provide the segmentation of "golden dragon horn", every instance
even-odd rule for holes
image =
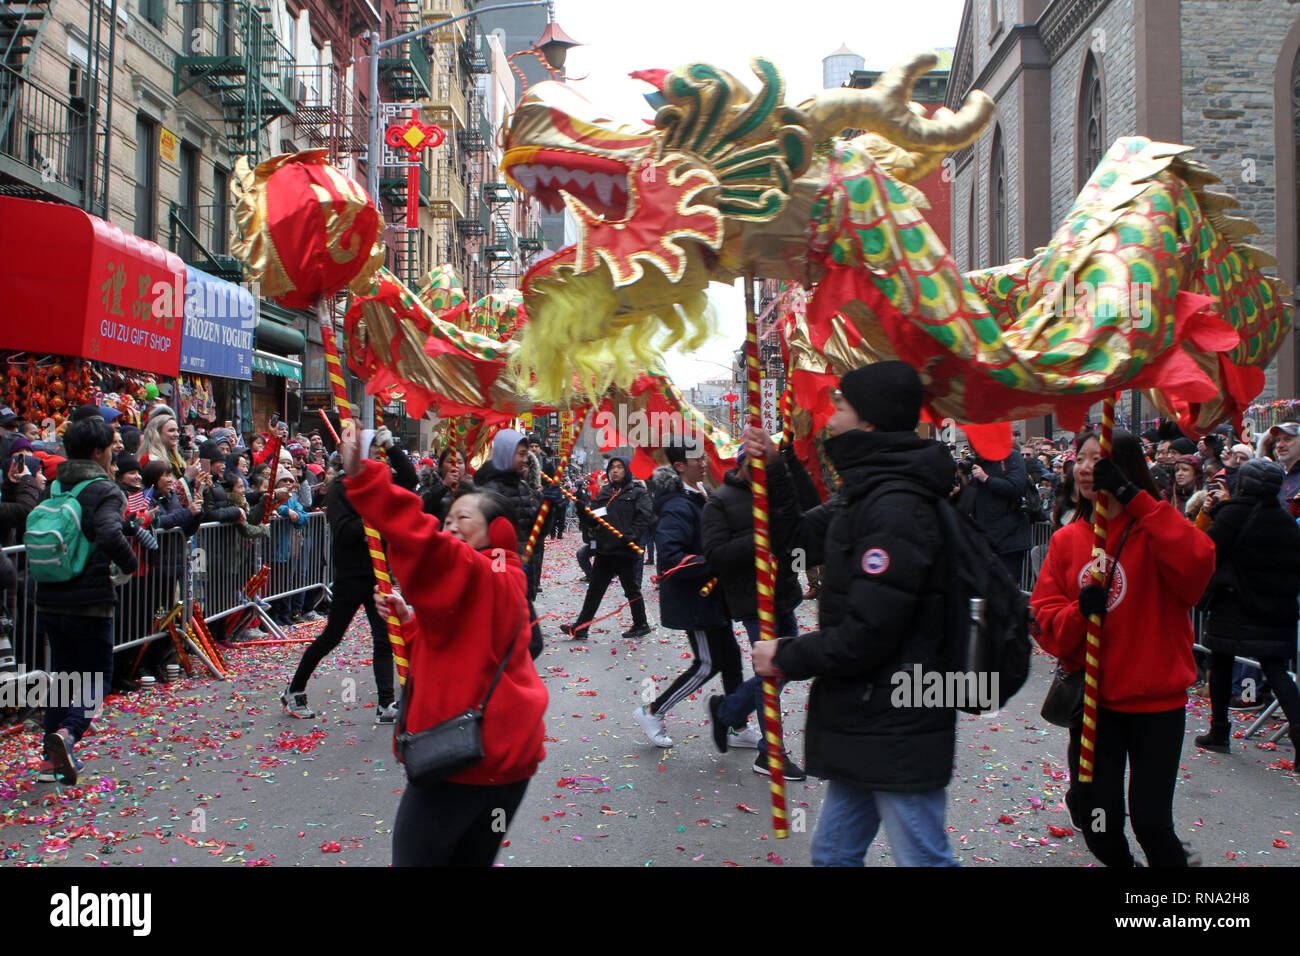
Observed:
[[[826,141],[847,129],[863,129],[873,132],[908,151],[923,153],[948,153],[968,146],[978,138],[994,112],[994,102],[983,91],[972,90],[957,113],[942,109],[929,119],[912,109],[910,101],[915,80],[935,66],[938,58],[925,52],[889,69],[867,90],[841,88],[821,92],[800,106],[808,118],[808,126],[814,142]]]

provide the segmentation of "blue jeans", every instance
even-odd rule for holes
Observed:
[[[589,543],[584,543],[576,553],[576,557],[581,569],[586,576],[590,578],[593,572],[592,564],[594,551],[594,547]]]
[[[923,792],[899,792],[873,791],[834,780],[827,782],[826,793],[811,843],[812,865],[826,867],[861,867],[882,822],[885,826],[896,863],[900,866],[959,866],[949,847],[944,826],[946,789]]]
[[[760,733],[759,753],[766,753],[765,725],[763,718],[763,679],[758,676],[753,676],[725,698],[719,709],[719,718],[733,729],[739,730],[744,728],[750,714],[757,713]],[[776,637],[797,637],[799,633],[794,611],[776,613]],[[759,619],[755,618],[745,618],[742,622],[752,647],[760,640]],[[783,689],[787,682],[782,681],[780,685]]]
[[[102,674],[102,693],[106,694],[112,683],[114,661],[113,646],[114,621],[112,617],[96,617],[53,613],[41,610],[40,621],[50,646],[50,676],[67,686],[67,675],[79,674],[79,688],[75,701],[59,701],[70,706],[47,706],[45,712],[45,733],[50,734],[66,728],[78,742],[88,730],[94,713],[102,702],[102,696],[96,698],[93,675]]]

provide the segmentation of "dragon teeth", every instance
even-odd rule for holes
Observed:
[[[597,195],[601,203],[608,204],[611,199],[614,186],[614,178],[608,174],[598,173],[593,175],[592,183],[595,187]]]

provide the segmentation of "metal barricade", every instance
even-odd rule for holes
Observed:
[[[311,512],[302,528],[290,528],[288,521],[274,517],[270,524],[271,536],[247,537],[232,524],[204,523],[189,540],[179,528],[155,532],[158,549],[142,551],[147,570],[117,585],[117,604],[114,616],[114,652],[137,647],[168,635],[167,630],[155,630],[155,621],[181,603],[183,611],[182,633],[193,618],[196,603],[207,621],[215,621],[252,606],[244,590],[249,579],[262,567],[264,559],[271,560],[272,578],[262,600],[285,600],[304,594],[306,608],[317,602],[313,592],[325,596],[332,581],[333,567],[328,525],[322,512]],[[26,549],[20,545],[2,549],[17,570],[17,587],[0,596],[0,608],[13,622],[12,642],[19,676],[49,669],[48,649],[42,633],[36,602],[36,583],[28,573]]]
[[[1032,592],[1046,555],[1051,533],[1051,524],[1047,522],[1033,522],[1031,526],[1031,546],[1025,557],[1022,567],[1022,575],[1021,586],[1022,590],[1028,593]]]

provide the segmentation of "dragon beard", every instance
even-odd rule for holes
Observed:
[[[715,315],[706,294],[709,278],[703,248],[694,242],[683,242],[684,264],[678,281],[649,264],[635,283],[616,288],[609,266],[603,262],[591,271],[572,275],[572,266],[558,265],[544,278],[535,279],[530,290],[528,334],[523,337],[513,362],[516,376],[535,400],[563,404],[595,400],[613,386],[626,388],[642,374],[660,368],[663,349],[679,345],[686,350],[699,349],[715,332]]]

